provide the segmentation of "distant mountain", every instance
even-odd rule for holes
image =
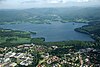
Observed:
[[[69,20],[82,19],[86,19],[90,21],[91,20],[99,20],[100,18],[100,8],[98,7],[83,8],[77,7],[72,7],[68,8],[34,8],[30,9],[18,10],[0,10],[0,22],[11,22],[22,21],[26,22],[30,20],[33,21],[33,19],[36,20],[49,20],[50,19],[51,21],[51,18],[54,19],[53,17],[56,15],[61,17],[61,19],[65,20]]]

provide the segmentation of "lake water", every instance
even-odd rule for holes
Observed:
[[[84,25],[88,25],[84,23],[78,23],[70,22],[66,23],[56,22],[52,22],[52,24],[35,24],[27,23],[23,24],[25,23],[21,24],[12,24],[4,25],[0,25],[0,27],[7,29],[19,30],[26,31],[32,31],[38,33],[35,35],[31,34],[32,39],[33,38],[40,37],[44,37],[46,42],[50,42],[61,41],[74,40],[89,41],[94,41],[90,36],[85,34],[74,31],[74,29],[80,27]]]

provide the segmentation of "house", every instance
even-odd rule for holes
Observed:
[[[56,48],[57,50],[58,46],[52,46],[51,48],[55,50]]]
[[[0,54],[0,58],[3,58],[4,56],[4,54]]]
[[[24,47],[31,47],[33,45],[28,44],[24,44]]]
[[[2,48],[0,48],[0,51],[4,51],[4,49]]]
[[[19,64],[23,66],[27,66],[33,63],[31,62],[33,61],[28,61],[27,60],[23,61]]]
[[[4,63],[11,62],[11,59],[9,58],[4,58]]]
[[[16,53],[14,53],[11,51],[5,54],[5,58],[13,57]]]
[[[8,66],[12,67],[16,67],[17,65],[17,63],[12,63]]]
[[[49,56],[49,53],[44,53],[44,54],[40,56],[44,58],[49,58],[50,54]]]
[[[14,57],[16,58],[20,58],[25,54],[23,53],[16,53]]]
[[[4,58],[0,58],[0,62],[1,64],[4,63]]]
[[[50,64],[56,61],[59,61],[59,57],[55,56],[52,57],[47,60],[48,65],[49,64]]]
[[[54,63],[52,67],[61,67],[59,63],[55,64]]]
[[[23,48],[24,46],[25,45],[21,45],[17,46],[17,48]]]

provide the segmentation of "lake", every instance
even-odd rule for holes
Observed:
[[[85,34],[74,31],[75,28],[81,27],[88,24],[84,23],[79,23],[71,22],[65,23],[57,22],[53,22],[50,24],[34,24],[28,23],[18,24],[14,24],[0,25],[0,27],[4,28],[5,29],[21,30],[24,31],[32,31],[38,33],[36,35],[32,34],[31,35],[32,38],[43,37],[44,37],[46,42],[52,42],[61,41],[74,40],[89,41],[94,41],[90,36]]]

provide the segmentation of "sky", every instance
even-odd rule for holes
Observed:
[[[68,7],[75,6],[79,6],[82,7],[80,6],[85,7],[98,6],[100,6],[100,0],[0,0],[0,9],[20,9],[33,8],[38,8],[51,7]]]

